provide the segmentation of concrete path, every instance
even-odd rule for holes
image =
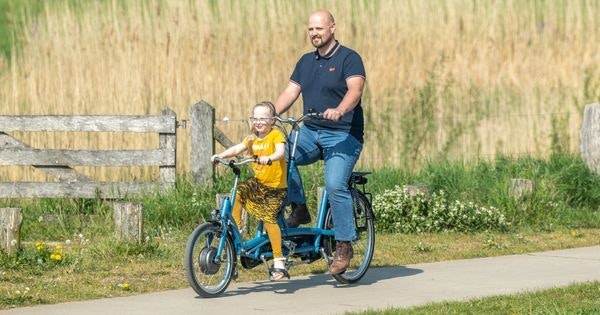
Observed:
[[[170,315],[187,314],[333,314],[370,309],[382,309],[390,307],[406,307],[447,300],[461,300],[486,296],[508,294],[567,285],[579,282],[600,281],[600,246],[528,254],[411,265],[401,267],[371,268],[358,285],[340,286],[328,275],[313,275],[276,283],[265,281],[246,283],[233,283],[221,297],[210,299],[199,298],[192,289],[185,289],[133,296],[23,308],[0,311],[0,315],[19,314],[67,315],[72,314],[116,315],[121,314],[166,314]]]

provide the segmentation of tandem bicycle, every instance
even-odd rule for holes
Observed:
[[[191,287],[202,297],[208,298],[220,296],[228,287],[232,279],[237,278],[239,265],[245,269],[250,269],[263,264],[269,269],[268,261],[273,259],[270,243],[261,221],[257,222],[254,237],[245,241],[242,233],[232,217],[232,211],[236,195],[236,189],[242,173],[240,167],[256,161],[255,157],[228,161],[216,157],[215,162],[230,168],[234,175],[234,180],[230,195],[222,200],[219,208],[212,211],[209,219],[202,223],[189,235],[185,250],[184,259],[185,274]],[[290,270],[294,265],[310,263],[324,259],[328,267],[331,263],[335,254],[334,224],[328,201],[328,192],[323,188],[314,226],[292,228],[287,226],[284,218],[286,205],[282,205],[282,209],[278,215],[278,222],[281,228],[283,253],[287,260],[286,269]],[[344,273],[332,275],[340,284],[351,284],[358,282],[367,272],[374,254],[375,242],[374,214],[371,203],[372,196],[365,188],[368,172],[353,172],[348,183],[353,201],[355,227],[357,238],[352,242],[353,250],[353,258],[348,268]],[[296,166],[294,161],[299,124],[309,119],[319,119],[323,115],[318,113],[309,113],[297,118],[287,118],[275,117],[279,123],[291,126],[287,139],[289,146],[288,173]]]

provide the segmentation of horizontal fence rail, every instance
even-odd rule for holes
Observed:
[[[46,173],[58,182],[0,182],[0,198],[31,198],[44,197],[121,198],[127,195],[158,189],[166,189],[174,186],[176,179],[176,140],[177,118],[175,113],[167,107],[161,115],[131,116],[0,116],[0,165],[9,166],[31,166]],[[159,147],[155,149],[133,150],[85,150],[41,149],[33,148],[8,134],[7,132],[124,132],[159,133]],[[97,182],[74,170],[71,166],[159,166],[159,183],[112,182]]]
[[[132,116],[59,116],[0,116],[0,124],[2,132],[22,131],[26,132],[37,131],[51,131],[58,132],[62,131],[81,132],[140,132],[175,133],[176,126],[173,122],[173,117],[164,115]]]

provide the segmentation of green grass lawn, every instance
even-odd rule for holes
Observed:
[[[347,313],[346,314],[382,315],[391,314],[425,314],[429,315],[472,314],[497,314],[501,315],[514,314],[600,314],[600,282],[590,282],[571,285],[567,287],[542,290],[536,292],[488,297],[460,302],[453,302],[433,303],[417,307],[403,309],[397,308]]]

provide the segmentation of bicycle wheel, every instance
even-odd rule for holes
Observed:
[[[185,272],[190,285],[200,296],[208,298],[215,297],[221,294],[225,291],[229,284],[235,271],[236,259],[237,259],[232,239],[230,235],[223,235],[221,225],[208,222],[200,225],[190,234],[186,245],[184,261]],[[217,258],[217,250],[220,240],[225,237],[224,247],[221,256]]]
[[[331,275],[339,282],[345,284],[352,284],[358,282],[366,273],[370,265],[374,252],[375,239],[374,218],[372,208],[364,193],[355,189],[351,189],[354,206],[355,224],[357,239],[352,243],[353,249],[353,257],[348,268],[344,273],[336,275]],[[335,251],[335,240],[331,236],[324,238],[324,247],[327,255],[332,259]],[[325,221],[325,227],[329,229],[334,229],[333,221],[331,211],[328,211]]]

